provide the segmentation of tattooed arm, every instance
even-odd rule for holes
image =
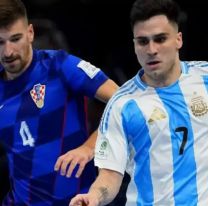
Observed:
[[[96,180],[92,185],[90,189],[88,194],[81,194],[72,199],[69,205],[72,206],[78,206],[82,205],[93,206],[103,206],[109,203],[114,199],[120,188],[123,177],[123,175],[117,172],[110,170],[105,169],[101,169],[98,176]]]

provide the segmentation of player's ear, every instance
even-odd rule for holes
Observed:
[[[28,38],[30,42],[33,42],[34,38],[34,31],[33,26],[34,25],[30,24],[28,26]]]
[[[183,43],[182,36],[182,32],[178,32],[177,34],[176,41],[176,45],[177,49],[180,49],[182,47]]]

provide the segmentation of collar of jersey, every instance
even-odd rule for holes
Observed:
[[[146,90],[147,86],[148,88],[149,86],[141,80],[141,78],[144,74],[144,70],[142,67],[137,74],[135,78],[135,82],[140,89],[145,90]],[[180,62],[181,74],[187,74],[188,72],[188,68],[186,64],[184,64],[186,63],[182,61]],[[173,84],[175,84],[174,82]]]

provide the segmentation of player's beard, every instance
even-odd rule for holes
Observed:
[[[18,55],[14,56],[12,56],[5,58],[3,58],[1,64],[2,62],[2,65],[4,68],[6,72],[11,73],[19,73],[23,68],[24,64],[20,56]]]
[[[22,74],[25,69],[28,62],[28,60],[24,59],[22,59],[20,55],[15,55],[17,56],[10,56],[12,57],[2,59],[2,61],[1,63],[5,71],[5,75],[4,78],[8,80],[18,77],[21,73]]]
[[[28,47],[25,51],[23,55],[18,54],[14,54],[9,57],[3,57],[1,61],[1,63],[7,75],[5,77],[8,75],[10,75],[14,77],[14,78],[20,75],[26,68],[29,65],[32,58],[32,48],[30,47]]]

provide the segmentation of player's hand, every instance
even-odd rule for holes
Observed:
[[[97,198],[96,200],[96,196],[91,194],[80,194],[78,195],[77,195],[73,198],[71,200],[69,204],[69,206],[98,206],[99,204],[99,202]]]
[[[78,169],[75,176],[78,178],[82,173],[84,169],[86,164],[91,160],[93,159],[94,155],[94,150],[91,148],[85,145],[83,145],[66,153],[58,158],[55,164],[54,169],[56,171],[60,171],[60,174],[67,177],[71,177],[72,173],[76,166],[78,166]]]

